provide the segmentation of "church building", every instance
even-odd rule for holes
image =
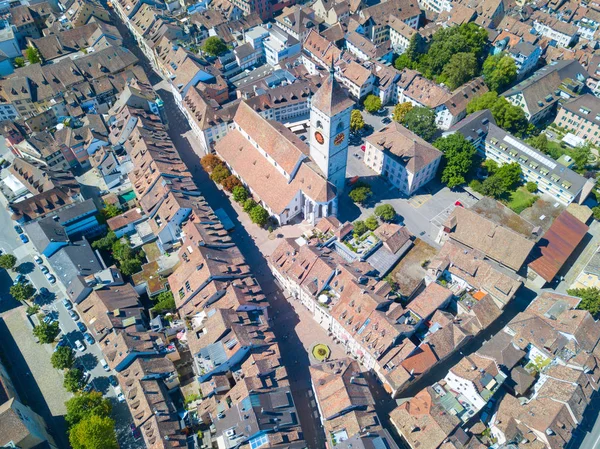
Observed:
[[[310,146],[280,123],[264,119],[245,102],[241,103],[234,117],[234,129],[229,131],[226,136],[216,143],[215,151],[224,161],[233,174],[238,177],[262,206],[283,225],[298,216],[313,224],[323,217],[337,214],[337,194],[344,190],[351,110],[355,104],[330,73],[312,99],[310,117]]]

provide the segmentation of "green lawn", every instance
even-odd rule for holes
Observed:
[[[525,187],[519,187],[515,192],[510,193],[510,198],[507,202],[506,205],[512,210],[519,215],[523,210],[533,205],[538,198],[536,195],[532,194],[525,189]]]

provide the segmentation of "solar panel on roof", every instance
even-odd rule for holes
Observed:
[[[530,148],[518,141],[512,137],[507,135],[502,139],[522,152],[532,157],[552,169],[555,169],[557,164],[553,161],[534,151]]]

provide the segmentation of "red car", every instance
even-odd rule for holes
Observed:
[[[363,152],[366,151],[366,147],[367,146],[363,145],[362,144],[361,149]]]

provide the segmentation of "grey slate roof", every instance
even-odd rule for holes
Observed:
[[[63,242],[68,243],[69,239],[63,226],[53,219],[42,219],[42,220],[26,223],[23,227],[26,233],[29,237],[38,252],[43,252],[51,242]]]
[[[525,356],[525,352],[517,348],[513,343],[513,337],[505,332],[500,332],[491,339],[484,343],[482,347],[476,352],[480,356],[494,360],[498,364],[503,366],[510,370]]]

